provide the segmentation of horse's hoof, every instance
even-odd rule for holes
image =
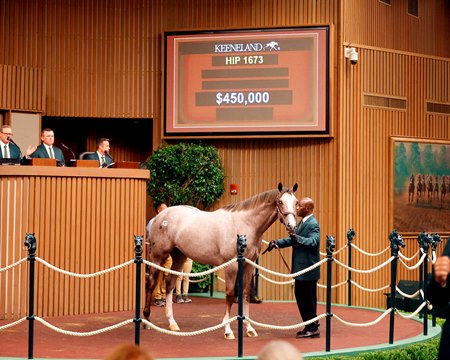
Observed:
[[[169,330],[174,331],[180,331],[180,329],[177,324],[172,324],[170,325],[169,326]]]
[[[232,332],[230,333],[224,333],[224,338],[228,340],[234,340],[235,338],[234,333]]]
[[[251,338],[256,337],[258,336],[257,332],[254,330],[250,330],[252,331],[247,331],[247,336]]]

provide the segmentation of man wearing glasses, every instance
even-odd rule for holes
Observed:
[[[10,141],[13,135],[10,125],[2,125],[0,129],[0,143],[1,149],[0,154],[0,158],[5,159],[9,158],[12,159],[20,159],[21,155],[20,150],[17,145]]]

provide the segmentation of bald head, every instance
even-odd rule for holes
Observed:
[[[307,197],[303,197],[299,202],[298,209],[298,213],[297,211],[298,216],[302,217],[302,218],[307,216],[313,213],[314,207],[314,202],[311,198]]]

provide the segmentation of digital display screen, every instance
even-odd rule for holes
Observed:
[[[257,134],[264,135],[280,134],[285,135],[307,133],[328,134],[328,87],[328,27],[315,28],[305,28],[193,33],[165,33],[165,40],[165,136],[195,135],[208,136]]]

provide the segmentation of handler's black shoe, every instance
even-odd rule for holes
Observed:
[[[296,337],[297,338],[313,338],[320,337],[320,333],[319,329],[313,330],[302,329],[304,330],[297,332]]]
[[[256,296],[250,298],[250,303],[259,304],[263,302],[263,300]]]

